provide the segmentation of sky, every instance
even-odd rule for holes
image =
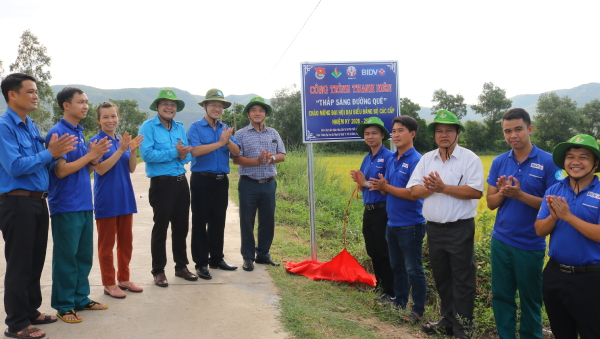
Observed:
[[[381,1],[301,0],[214,1],[182,0],[158,1],[105,0],[101,1],[41,0],[0,0],[0,58],[4,63],[5,75],[16,58],[21,34],[29,28],[47,48],[51,59],[51,85],[82,84],[105,89],[140,87],[177,87],[203,96],[209,88],[220,88],[226,95],[255,93],[269,98],[282,88],[300,84],[300,62],[398,60],[400,95],[429,108],[434,90],[443,89],[452,94],[462,94],[468,104],[475,104],[484,84],[489,81],[506,90],[508,97],[569,88],[600,80],[597,15],[600,11],[600,1],[460,1]],[[277,65],[279,59],[299,31],[297,37]]]

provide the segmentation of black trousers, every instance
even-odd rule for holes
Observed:
[[[476,284],[476,269],[474,257],[474,241],[475,227],[474,218],[460,221],[450,227],[440,227],[428,222],[427,229],[429,248],[429,257],[433,275],[440,298],[441,306],[442,326],[452,326],[456,338],[465,338],[465,326],[472,327]],[[459,315],[462,320],[458,321]]]
[[[549,262],[543,272],[543,297],[552,332],[556,339],[578,339],[578,333],[581,339],[595,339],[600,338],[600,272],[582,273],[563,273]]]
[[[192,226],[191,243],[192,258],[198,268],[209,264],[216,265],[223,261],[224,232],[226,219],[226,213],[228,205],[228,194],[229,182],[227,177],[219,180],[193,172],[190,180],[191,192]]]
[[[154,217],[154,224],[151,237],[152,271],[153,276],[163,272],[167,262],[166,249],[167,230],[170,222],[171,224],[171,233],[173,258],[176,264],[174,270],[179,270],[185,268],[189,262],[187,257],[186,246],[186,240],[189,228],[190,193],[187,180],[185,176],[183,181],[174,181],[155,178],[151,178],[149,193],[149,202],[153,209]]]
[[[388,219],[387,213],[385,207],[372,210],[364,210],[363,219],[363,234],[365,241],[365,245],[367,253],[372,260],[373,267],[377,282],[377,287],[390,296],[394,296],[394,277],[390,262],[387,240],[386,239],[386,230]]]
[[[0,225],[5,243],[6,270],[4,285],[4,303],[7,316],[5,321],[10,332],[18,332],[31,325],[31,321],[39,317],[40,313],[37,309],[41,306],[42,300],[40,285],[40,279],[44,264],[46,253],[49,225],[49,217],[47,203],[45,199],[16,196],[0,196]]]

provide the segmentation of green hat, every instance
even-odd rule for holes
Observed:
[[[564,169],[565,154],[568,149],[573,146],[583,147],[588,149],[594,153],[597,159],[600,159],[600,150],[597,142],[595,138],[589,135],[585,134],[580,134],[571,138],[569,141],[558,144],[554,149],[552,153],[553,161],[559,168]],[[595,170],[595,172],[600,172],[600,167]]]
[[[383,141],[384,141],[388,140],[390,136],[389,131],[385,128],[384,124],[379,117],[370,117],[366,119],[365,119],[364,123],[358,125],[357,128],[357,133],[360,137],[364,139],[364,129],[369,126],[379,126],[382,130],[384,134],[384,136]]]
[[[440,109],[437,113],[434,121],[427,126],[427,134],[434,137],[435,133],[434,129],[436,124],[449,124],[458,125],[461,131],[465,133],[465,128],[459,121],[455,114],[444,109]]]
[[[201,106],[206,103],[210,101],[219,101],[223,103],[223,108],[227,108],[231,106],[231,103],[225,100],[223,92],[221,90],[214,88],[213,88],[207,91],[204,101],[198,102]]]
[[[262,106],[265,110],[267,115],[271,114],[272,110],[271,106],[267,104],[263,98],[259,96],[256,96],[251,99],[245,107],[243,111],[243,113],[247,114],[251,106],[258,105]]]
[[[159,93],[157,97],[150,106],[149,108],[154,111],[158,111],[157,110],[156,104],[162,99],[167,99],[172,100],[177,102],[177,112],[181,111],[185,107],[185,103],[181,100],[178,100],[177,96],[173,90],[169,89],[162,89]]]

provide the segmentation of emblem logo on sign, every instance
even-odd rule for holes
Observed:
[[[337,70],[337,66],[334,71],[331,73],[336,79],[340,77],[338,76],[341,76],[342,73]]]
[[[543,165],[538,164],[534,163],[531,163],[531,167],[534,168],[541,170],[543,170]]]
[[[555,178],[560,181],[561,181],[565,178],[562,170],[558,170],[555,174]]]
[[[347,72],[348,76],[352,77],[356,75],[356,68],[354,66],[350,66],[347,68]]]
[[[382,76],[385,74],[385,70],[382,68],[381,68],[378,73]]]
[[[316,72],[315,74],[316,78],[320,80],[324,78],[326,74],[325,69],[326,68],[315,68]]]

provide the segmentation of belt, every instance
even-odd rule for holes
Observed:
[[[183,175],[175,176],[168,176],[166,175],[162,176],[158,176],[152,178],[154,178],[164,180],[178,181],[182,181],[186,179],[185,174],[181,174]]]
[[[0,195],[13,196],[24,196],[34,198],[39,198],[43,199],[47,198],[48,194],[48,191],[40,192],[31,191],[27,190],[18,189],[5,193],[0,193]]]
[[[587,266],[569,266],[558,263],[557,261],[551,258],[550,257],[549,263],[551,263],[553,267],[559,268],[561,272],[566,273],[581,273],[600,272],[600,264],[591,265]]]
[[[373,210],[381,208],[385,208],[386,206],[386,202],[380,202],[382,203],[372,204],[366,204],[364,205],[366,210]]]
[[[452,222],[444,223],[440,223],[429,221],[426,222],[429,224],[435,226],[439,228],[448,228],[456,226],[464,223],[465,222],[472,220],[474,218],[470,218],[466,219],[462,219]]]
[[[272,177],[264,179],[254,179],[246,175],[244,175],[240,176],[250,180],[254,181],[260,184],[263,184],[269,182],[276,179],[274,178],[276,177]]]
[[[205,172],[192,172],[192,175],[197,174],[208,177],[218,180],[221,180],[227,177],[227,174],[223,173],[221,174],[217,174]]]

